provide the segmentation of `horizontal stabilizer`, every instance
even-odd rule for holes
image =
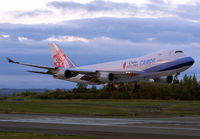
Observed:
[[[41,74],[50,74],[51,76],[51,73],[50,72],[46,72],[34,71],[26,71],[28,72]]]

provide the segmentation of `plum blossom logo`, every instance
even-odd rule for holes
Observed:
[[[127,68],[126,67],[126,62],[124,62],[123,65],[123,69]]]
[[[62,67],[64,64],[66,57],[67,56],[60,51],[62,50],[58,50],[57,52],[53,57],[55,67]]]

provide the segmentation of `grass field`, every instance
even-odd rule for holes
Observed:
[[[112,100],[108,99],[104,100],[51,100],[24,99],[20,100],[11,99],[9,100],[0,100],[0,113],[32,113],[53,114],[57,114],[76,115],[99,116],[114,116],[137,117],[151,117],[174,116],[178,116],[182,115],[189,116],[200,116],[200,101],[186,101],[164,100]]]
[[[3,139],[37,139],[35,138],[40,139],[100,139],[102,138],[95,137],[79,136],[58,135],[44,134],[28,133],[20,132],[4,131],[0,131],[0,138]]]

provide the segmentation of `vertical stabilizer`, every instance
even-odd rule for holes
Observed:
[[[48,44],[49,46],[50,52],[53,59],[54,65],[55,67],[60,68],[60,67],[69,68],[75,67],[75,63],[74,65],[73,62],[63,53],[55,43],[50,43]]]

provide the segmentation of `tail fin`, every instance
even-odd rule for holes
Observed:
[[[48,44],[49,46],[50,52],[53,59],[54,65],[54,66],[59,68],[60,67],[69,68],[76,67],[75,63],[74,65],[73,63],[59,48],[55,43],[50,43]]]

